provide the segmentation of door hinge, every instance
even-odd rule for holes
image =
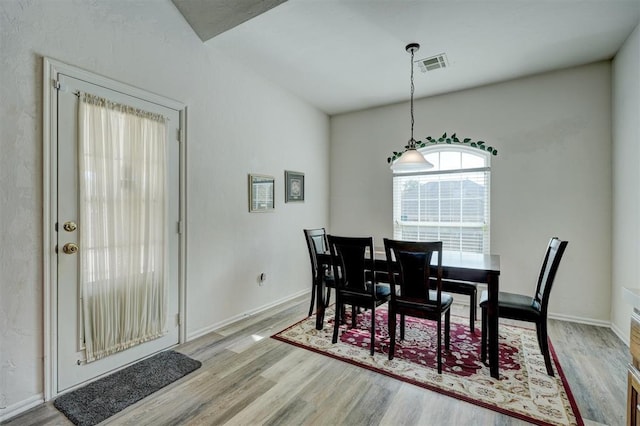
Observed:
[[[183,128],[182,127],[178,129],[178,142],[183,143],[184,141],[184,137],[185,137]]]
[[[176,316],[176,324],[177,326],[181,326],[182,324],[181,317],[180,313],[177,313]]]
[[[184,221],[182,220],[179,220],[177,223],[176,221],[177,229],[178,234],[184,234]]]
[[[53,88],[57,90],[66,92],[67,88],[67,86],[62,83],[58,80],[53,79]]]

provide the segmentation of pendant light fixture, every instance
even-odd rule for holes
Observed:
[[[411,43],[406,46],[405,50],[411,54],[411,94],[410,103],[411,125],[411,137],[408,143],[406,151],[395,161],[389,166],[394,173],[405,173],[426,171],[427,170],[433,168],[433,164],[426,160],[424,156],[416,148],[416,142],[414,138],[414,103],[413,99],[414,95],[414,80],[413,76],[414,66],[414,53],[419,49],[420,45],[417,43]]]

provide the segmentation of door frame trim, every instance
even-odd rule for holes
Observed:
[[[44,401],[48,401],[57,395],[58,382],[57,376],[57,255],[55,250],[57,213],[57,132],[57,88],[53,85],[60,73],[161,105],[179,112],[181,134],[179,138],[179,220],[182,225],[178,237],[179,241],[178,280],[179,313],[181,321],[179,327],[179,344],[186,341],[186,216],[186,182],[187,106],[183,103],[82,69],[47,57],[43,57],[43,209],[42,213],[43,223],[43,356]]]

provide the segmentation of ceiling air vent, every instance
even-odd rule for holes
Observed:
[[[446,55],[443,53],[435,56],[423,59],[416,61],[418,64],[422,72],[432,71],[438,69],[447,67]]]

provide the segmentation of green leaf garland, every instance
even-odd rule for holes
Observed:
[[[434,138],[428,135],[424,141],[416,141],[416,148],[423,148],[429,145],[444,144],[457,144],[474,148],[487,152],[495,156],[499,152],[494,147],[486,145],[484,141],[474,141],[469,138],[465,138],[461,140],[457,137],[456,132],[447,137],[447,133],[445,133],[439,138]],[[408,149],[408,145],[406,145],[404,150],[400,152],[393,151],[392,156],[388,157],[386,162],[391,163],[401,156]]]

